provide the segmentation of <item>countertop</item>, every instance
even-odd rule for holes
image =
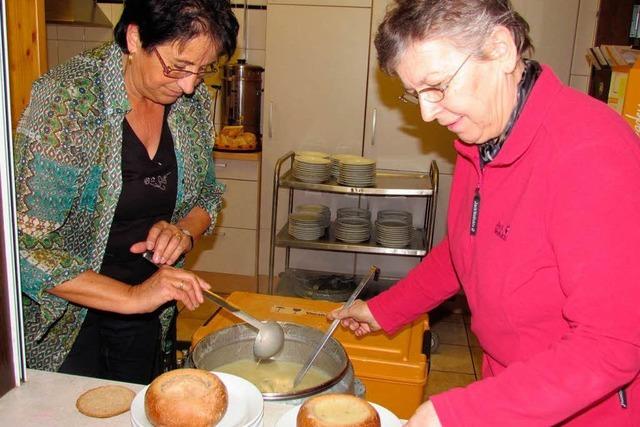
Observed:
[[[131,420],[129,412],[111,418],[101,419],[87,417],[76,410],[75,403],[79,395],[89,389],[108,384],[120,384],[128,387],[137,392],[145,386],[137,384],[122,383],[93,378],[56,373],[34,370],[29,369],[27,373],[27,381],[19,387],[15,388],[0,398],[0,424],[7,426],[46,426],[50,427],[99,426],[103,427],[120,426],[131,426]],[[269,402],[265,402],[263,423],[264,427],[273,427],[277,421],[291,406],[284,404]]]

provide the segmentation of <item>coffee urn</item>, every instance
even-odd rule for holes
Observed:
[[[243,132],[254,134],[256,139],[256,147],[248,150],[241,147],[228,149],[225,151],[261,151],[262,134],[260,125],[261,119],[262,75],[264,68],[254,65],[247,64],[245,60],[239,59],[237,63],[227,64],[223,67],[222,84],[221,119],[223,134],[225,127],[236,126],[243,126]]]

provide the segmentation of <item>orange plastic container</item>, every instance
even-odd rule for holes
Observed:
[[[427,377],[427,357],[422,353],[423,333],[429,327],[426,314],[391,337],[379,332],[358,338],[349,331],[341,327],[336,330],[333,336],[343,345],[352,363],[356,375],[366,386],[366,398],[389,409],[401,418],[407,419],[423,401]],[[261,320],[273,320],[296,323],[326,331],[331,324],[326,318],[326,313],[342,305],[334,302],[242,292],[234,292],[226,299]],[[241,321],[222,309],[208,324],[198,329],[193,336],[192,346],[206,336]]]

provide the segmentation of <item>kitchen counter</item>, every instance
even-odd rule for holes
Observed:
[[[34,370],[29,369],[27,373],[27,382],[4,395],[0,400],[0,424],[7,426],[60,426],[69,427],[80,426],[123,427],[132,425],[129,412],[110,418],[102,419],[87,417],[76,410],[75,403],[79,395],[85,391],[102,385],[113,384],[120,384],[128,387],[136,392],[140,391],[144,386],[138,384],[122,383],[93,378],[56,373]],[[273,427],[277,421],[291,406],[279,403],[265,402],[263,423],[265,427]]]

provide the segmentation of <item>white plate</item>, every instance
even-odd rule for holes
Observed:
[[[295,162],[303,164],[299,166],[318,165],[326,165],[327,167],[332,163],[329,159],[325,157],[307,156],[303,156],[295,155]]]
[[[240,377],[226,373],[214,372],[225,385],[228,393],[228,405],[226,413],[217,425],[217,427],[247,427],[255,425],[262,417],[264,408],[264,403],[261,392],[250,382]],[[146,417],[144,406],[144,397],[148,386],[145,386],[135,397],[131,406],[131,417],[132,425],[143,427],[153,427]]]
[[[403,424],[398,417],[389,410],[378,404],[372,402],[368,402],[376,409],[380,417],[381,427],[401,427]],[[296,423],[297,415],[301,405],[297,405],[289,410],[279,418],[274,427],[296,427]]]
[[[296,157],[312,157],[329,158],[330,154],[328,153],[316,151],[296,151],[295,154]]]
[[[359,157],[346,157],[348,158],[343,158],[339,159],[341,166],[348,166],[346,167],[353,166],[371,166],[376,164],[375,160],[362,157],[358,158]]]

